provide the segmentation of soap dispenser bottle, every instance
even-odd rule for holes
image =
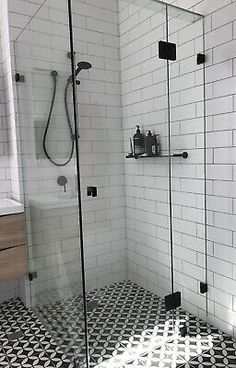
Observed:
[[[146,140],[145,149],[147,156],[156,156],[160,155],[160,148],[159,139],[159,135],[154,135],[149,129],[146,134]]]
[[[134,135],[134,155],[140,155],[145,153],[145,145],[144,136],[141,132],[139,127],[137,124],[136,128],[137,127],[136,133]]]

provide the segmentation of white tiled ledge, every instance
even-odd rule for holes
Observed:
[[[16,201],[11,199],[0,199],[0,216],[8,215],[12,214],[23,213],[24,211],[24,205],[19,202]]]
[[[47,209],[52,209],[70,207],[77,207],[78,205],[78,198],[76,193],[72,192],[60,192],[62,193],[57,193],[39,194],[29,197],[29,205],[37,208],[46,210]]]

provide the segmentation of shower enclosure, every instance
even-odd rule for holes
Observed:
[[[17,98],[25,205],[27,224],[30,271],[28,303],[75,367],[122,367],[135,361],[149,351],[185,333],[190,327],[184,309],[206,320],[209,303],[206,294],[208,281],[211,276],[207,268],[206,143],[204,55],[204,20],[202,16],[155,0],[114,0],[110,1],[44,0],[16,38],[14,48],[17,76]],[[131,157],[129,143],[138,123],[144,133],[148,130],[160,135],[161,155],[157,157]],[[140,304],[155,316],[153,324],[148,319],[140,325]],[[162,323],[164,335],[157,333]],[[148,334],[152,336],[151,340],[145,339]]]

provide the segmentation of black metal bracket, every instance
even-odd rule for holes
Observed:
[[[87,196],[93,197],[97,197],[97,187],[91,186],[89,187],[87,187]]]
[[[188,335],[188,328],[186,322],[185,322],[183,326],[179,328],[179,332],[181,337],[186,337],[184,336]]]
[[[198,55],[197,53],[197,65],[204,64],[206,61],[206,55],[204,54],[199,53]]]
[[[174,43],[167,42],[163,41],[159,41],[159,58],[162,59],[174,61],[176,60],[176,44]]]
[[[28,275],[29,282],[30,281],[32,281],[37,278],[37,273],[35,270],[34,272],[30,272]]]
[[[172,157],[181,157],[185,159],[188,158],[188,152],[184,152],[180,154],[173,154]]]
[[[176,309],[176,308],[181,306],[181,292],[175,292],[175,293],[165,296],[165,307],[166,311],[172,310]]]
[[[206,283],[200,282],[200,293],[203,294],[207,293],[208,291],[208,284]]]
[[[145,154],[139,155],[128,154],[126,157],[127,158],[136,158],[134,159],[143,158],[166,158],[170,156],[168,155],[155,155],[149,156]],[[181,157],[185,159],[187,159],[189,155],[188,152],[185,151],[185,152],[173,154],[169,157]]]
[[[23,75],[18,74],[20,73],[16,73],[15,76],[15,81],[17,82],[24,83],[25,81],[25,76]]]

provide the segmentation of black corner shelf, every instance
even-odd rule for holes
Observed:
[[[188,152],[185,151],[185,152],[173,154],[169,156],[170,155],[150,155],[150,156],[145,154],[139,155],[127,155],[126,158],[132,158],[136,159],[143,158],[158,158],[179,157],[186,159],[188,158]]]

